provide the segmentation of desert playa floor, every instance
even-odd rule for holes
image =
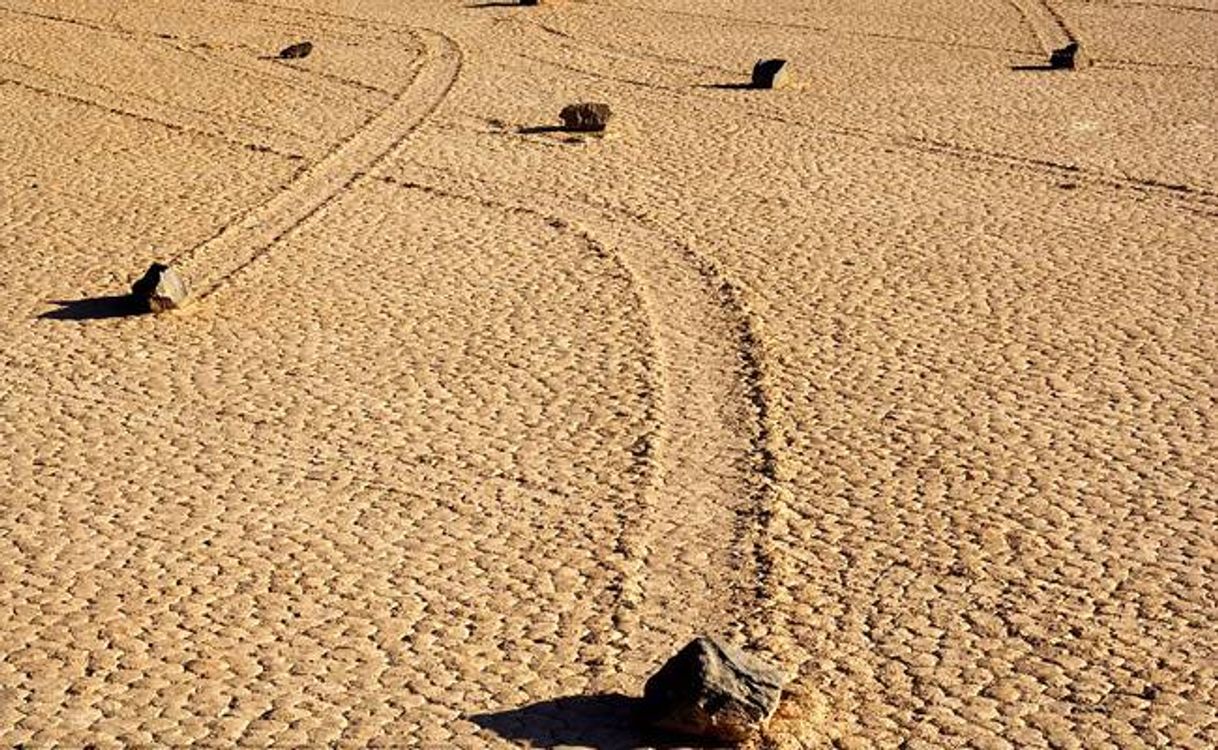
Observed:
[[[624,720],[647,675],[694,633],[720,633],[783,664],[795,677],[786,707],[763,742],[770,747],[1214,747],[1218,720],[1218,1],[1056,0],[574,0],[531,8],[469,0],[0,0],[0,745],[577,746],[628,748],[649,742]],[[162,316],[129,316],[118,298],[152,260],[172,260],[194,284],[194,305]],[[555,132],[557,110],[577,100],[609,101],[616,115],[604,137]],[[754,60],[771,55],[791,59],[797,85],[773,92],[742,89]],[[1072,37],[1094,64],[1072,72],[1032,70]],[[270,60],[285,44],[314,41],[308,59]]]

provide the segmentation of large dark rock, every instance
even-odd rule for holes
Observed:
[[[1078,42],[1071,42],[1063,47],[1053,50],[1050,56],[1049,66],[1054,69],[1073,69],[1077,67],[1079,62],[1079,46]]]
[[[706,636],[695,639],[667,662],[647,682],[644,689],[643,716],[648,723],[660,729],[717,741],[740,742],[754,736],[777,710],[786,678],[780,670],[754,657]]]
[[[785,87],[790,81],[789,67],[785,59],[763,59],[755,63],[752,73],[751,86],[757,89],[773,89]]]
[[[304,58],[311,54],[314,45],[308,41],[303,41],[284,48],[278,54],[278,59],[299,59]]]
[[[189,293],[189,286],[170,266],[159,263],[153,263],[143,277],[136,281],[132,287],[132,295],[150,311],[156,313],[179,308],[184,304]]]
[[[612,114],[609,105],[602,103],[578,103],[565,106],[560,113],[560,117],[566,130],[578,132],[589,132],[604,131]]]

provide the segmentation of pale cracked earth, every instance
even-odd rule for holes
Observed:
[[[645,677],[694,633],[721,633],[781,663],[796,679],[765,747],[1213,747],[1218,744],[1218,138],[1218,3],[1214,0],[582,0],[531,8],[471,0],[0,0],[0,746],[638,747],[652,743],[627,721]],[[161,316],[129,316],[118,298],[153,259],[176,262],[197,290],[192,308]],[[617,116],[603,138],[554,132],[559,108],[586,99],[610,102]],[[798,86],[770,93],[741,89],[754,59],[791,58]],[[1078,39],[1094,65],[1071,73],[1033,69],[1069,39]],[[281,47],[306,38],[317,46],[304,61],[270,60]]]

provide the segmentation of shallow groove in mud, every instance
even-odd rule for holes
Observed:
[[[718,493],[711,501],[731,513],[732,541],[729,545],[733,568],[744,575],[731,581],[724,571],[698,571],[702,575],[717,575],[716,586],[727,585],[731,590],[731,605],[718,614],[723,630],[735,632],[756,647],[798,662],[804,657],[789,636],[776,595],[782,585],[781,571],[785,569],[780,543],[776,543],[771,527],[782,514],[783,497],[779,487],[779,457],[775,449],[778,437],[767,391],[768,376],[763,333],[759,318],[751,311],[744,288],[728,276],[718,264],[646,216],[585,196],[566,196],[533,187],[530,192],[565,213],[599,216],[620,226],[632,226],[670,248],[659,263],[653,250],[644,257],[626,245],[618,251],[647,296],[666,301],[649,305],[654,313],[654,330],[662,351],[669,347],[684,353],[678,309],[695,307],[696,300],[675,301],[665,283],[673,265],[694,276],[701,296],[724,319],[724,338],[714,342],[722,351],[720,363],[732,362],[723,371],[699,375],[734,380],[730,398],[736,399],[742,424],[727,428],[738,435],[727,440],[728,449],[743,460],[735,488]],[[697,422],[693,415],[681,412],[680,394],[701,386],[681,383],[682,373],[666,365],[667,397],[662,403],[666,428],[661,434],[674,448],[661,444],[657,449],[664,459],[679,463],[683,457],[676,446],[686,434],[715,434],[715,428]],[[688,481],[692,467],[665,468],[659,484],[665,500],[652,508],[657,516],[674,511],[681,482]],[[647,542],[681,547],[683,537],[656,539],[645,532],[640,534]],[[480,178],[476,183],[479,196],[492,189],[513,193],[513,186],[494,186]],[[461,177],[439,169],[436,182],[461,183]],[[705,356],[692,358],[705,371],[714,369],[714,362]],[[404,181],[431,190],[448,191],[411,178]],[[696,504],[677,517],[698,513]],[[663,586],[653,582],[652,590]]]
[[[284,190],[219,229],[211,238],[174,256],[170,262],[180,265],[201,291],[200,297],[206,297],[263,254],[279,240],[316,214],[346,190],[357,174],[372,167],[397,150],[418,125],[439,106],[460,74],[461,50],[449,37],[430,30],[418,30],[425,49],[414,78],[386,108],[368,120],[359,130],[340,141],[320,160],[304,168]]]
[[[0,83],[16,86],[38,94],[56,98],[173,131],[205,138],[248,150],[273,154],[286,159],[300,160],[308,144],[300,138],[265,126],[235,123],[218,126],[213,117],[200,118],[190,110],[142,97],[137,99],[99,85],[79,82],[17,63],[0,60]]]
[[[217,50],[202,42],[193,42],[171,34],[140,30],[114,23],[100,23],[66,16],[0,7],[0,12],[41,21],[48,24],[76,26],[90,31],[165,48],[200,60],[208,64],[230,69],[247,77],[268,80],[314,99],[321,99],[320,93],[313,87],[299,84],[292,80],[293,76],[305,76],[346,89],[354,89],[383,96],[390,96],[391,92],[346,77],[292,65],[278,66],[288,74],[277,74],[273,67],[252,65],[248,61],[234,59],[217,54]],[[230,45],[230,49],[244,49],[251,57],[266,53],[239,45]],[[276,27],[283,25],[275,20]]]
[[[833,36],[850,37],[952,49],[968,49],[1007,53],[1026,53],[1026,50],[927,38],[907,35],[843,29],[804,23],[773,21],[757,18],[743,18],[734,16],[619,4],[586,3],[581,0],[581,4],[600,10],[612,10],[690,18],[705,21],[780,29]]]
[[[1093,168],[1014,154],[963,144],[954,144],[930,138],[890,133],[825,121],[808,123],[775,112],[749,106],[741,102],[733,102],[754,116],[807,131],[825,133],[867,141],[879,148],[896,148],[976,162],[1006,169],[1016,169],[1055,176],[1069,175],[1075,178],[1085,178],[1093,184],[1157,195],[1188,206],[1206,208],[1218,206],[1218,191],[1185,184],[1170,184],[1152,179],[1126,176]],[[667,85],[614,76],[540,56],[518,53],[518,57],[600,80],[608,80],[658,92],[674,93],[707,99],[722,103],[728,99],[700,93],[687,87]]]
[[[398,188],[475,204],[499,212],[529,215],[557,232],[571,234],[579,240],[587,252],[613,264],[626,281],[647,334],[644,372],[648,375],[642,395],[646,403],[644,420],[654,428],[643,434],[632,450],[632,464],[642,486],[634,502],[622,503],[616,511],[617,520],[611,552],[618,558],[615,567],[618,579],[601,592],[604,598],[597,609],[607,620],[608,640],[595,645],[609,648],[620,662],[621,651],[637,623],[626,614],[638,608],[645,595],[648,541],[642,537],[648,515],[654,508],[657,489],[657,468],[665,440],[666,421],[662,416],[666,399],[666,369],[656,350],[656,326],[650,303],[644,296],[638,280],[628,264],[589,231],[575,227],[566,218],[521,205],[414,181],[360,174],[381,183]],[[607,662],[593,663],[594,681],[601,682],[608,678],[612,665]]]

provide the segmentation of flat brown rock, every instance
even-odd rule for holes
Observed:
[[[560,118],[566,130],[576,132],[595,132],[602,131],[606,128],[612,112],[608,104],[589,102],[568,105],[561,110]]]

